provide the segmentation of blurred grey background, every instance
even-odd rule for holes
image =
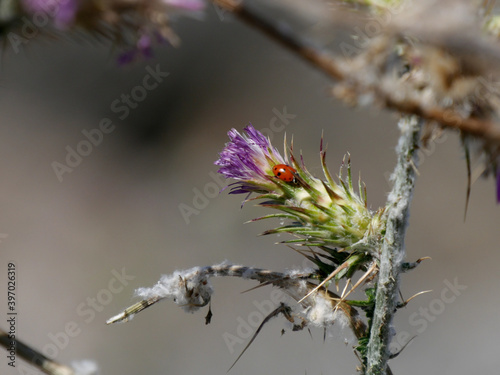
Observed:
[[[270,135],[281,150],[284,133],[293,137],[296,150],[302,150],[308,168],[320,177],[319,144],[322,131],[328,147],[328,165],[336,172],[346,151],[351,154],[354,177],[361,173],[373,210],[384,204],[390,186],[387,179],[395,164],[394,148],[398,138],[397,117],[384,111],[346,108],[328,95],[330,83],[323,75],[254,31],[209,7],[205,20],[181,19],[174,24],[183,46],[157,50],[154,59],[119,68],[109,46],[87,41],[73,42],[34,38],[18,53],[3,54],[0,76],[0,145],[1,201],[0,230],[0,292],[5,302],[8,260],[17,266],[17,337],[40,349],[56,348],[57,360],[64,363],[87,358],[97,360],[102,374],[224,374],[247,343],[247,337],[229,349],[223,335],[236,335],[240,324],[259,314],[255,304],[270,299],[270,289],[263,288],[244,294],[240,293],[256,284],[234,279],[214,279],[216,290],[212,304],[212,324],[204,325],[206,309],[191,316],[169,301],[147,310],[127,324],[106,326],[104,321],[137,300],[133,296],[135,288],[154,285],[161,274],[198,265],[210,265],[226,259],[236,263],[280,270],[303,265],[303,259],[285,246],[273,244],[283,238],[257,236],[275,222],[243,223],[266,212],[249,204],[240,210],[241,196],[209,195],[196,216],[183,217],[178,207],[182,204],[192,207],[195,194],[213,183],[214,162],[227,139],[226,133],[232,126],[240,130],[250,122],[258,129],[269,128],[278,111],[297,116]],[[395,326],[401,345],[414,335],[419,335],[391,364],[394,374],[446,374],[497,373],[499,365],[499,239],[500,208],[495,202],[494,181],[480,179],[473,186],[466,223],[463,219],[466,187],[466,167],[456,134],[448,133],[423,154],[407,240],[408,260],[431,256],[420,267],[403,277],[401,291],[405,299],[422,290],[434,290],[414,300],[396,316]],[[324,339],[321,329],[281,335],[284,319],[272,319],[230,373],[234,374],[354,374],[358,361],[340,335]],[[81,131],[96,129],[103,118],[111,119],[115,128],[59,181],[51,163],[65,161],[68,146],[74,149],[85,137]],[[170,73],[123,121],[110,109],[113,102],[142,83],[148,67]],[[17,374],[19,369],[11,370],[2,351],[0,366],[2,374]],[[122,284],[111,281],[124,269],[129,278]],[[449,283],[467,287],[450,293]],[[62,338],[66,329],[75,337]],[[0,326],[7,328],[5,313]],[[17,365],[27,368],[18,357]],[[0,311],[8,310],[4,301]]]

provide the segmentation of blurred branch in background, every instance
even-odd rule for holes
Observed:
[[[15,338],[11,338],[8,333],[0,329],[0,345],[4,347],[8,355],[12,356],[14,362],[17,355],[31,365],[48,375],[78,375],[73,369],[50,359],[41,353]]]
[[[495,37],[500,34],[499,17],[495,15],[495,1],[483,1],[481,5],[463,0],[426,0],[417,2],[388,0],[370,1],[311,1],[305,5],[295,1],[273,1],[274,10],[265,9],[265,3],[230,0],[213,0],[214,5],[256,29],[310,63],[335,81],[332,94],[349,105],[376,106],[400,113],[417,115],[434,125],[460,131],[462,136],[480,140],[473,151],[484,159],[486,173],[496,174],[500,149],[500,91],[497,66],[500,61],[500,47]],[[0,10],[0,33],[4,38],[4,45],[13,49],[17,53],[33,38],[43,33],[52,37],[63,34],[71,37],[71,31],[85,32],[89,37],[111,41],[122,50],[118,57],[119,64],[130,63],[140,56],[150,58],[153,54],[153,48],[165,44],[178,45],[178,38],[173,29],[171,19],[179,14],[195,16],[203,10],[203,0],[178,1],[170,0],[145,2],[137,0],[92,1],[80,2],[69,0],[61,3],[41,0],[3,1]],[[313,28],[322,23],[321,37],[334,37],[342,32],[348,35],[348,40],[338,40],[328,48],[319,47],[307,39],[304,32],[291,26],[292,21],[273,18],[270,14],[277,13],[295,18],[309,19]]]
[[[371,23],[374,30],[362,44],[338,42],[344,56],[337,55],[325,49],[318,48],[278,22],[272,20],[246,3],[233,0],[213,0],[214,4],[230,12],[247,24],[261,31],[280,44],[307,61],[337,82],[332,91],[334,95],[350,105],[376,105],[401,113],[418,115],[425,120],[482,140],[479,152],[486,154],[487,163],[491,164],[486,170],[495,172],[500,146],[500,126],[496,121],[500,113],[500,88],[495,86],[494,77],[500,58],[500,46],[480,28],[491,19],[486,17],[486,11],[481,18],[475,5],[464,1],[422,1],[417,4],[402,2],[377,2],[375,7],[366,6],[355,11],[338,8],[326,15],[335,28],[350,31]],[[370,1],[354,2],[356,4],[370,4]],[[370,23],[365,19],[370,16]]]

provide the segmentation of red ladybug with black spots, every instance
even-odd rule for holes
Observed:
[[[273,167],[273,175],[283,181],[290,183],[295,183],[297,182],[296,175],[297,171],[293,168],[287,165],[283,164],[278,164]]]

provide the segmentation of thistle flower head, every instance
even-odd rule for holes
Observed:
[[[264,234],[287,232],[292,234],[296,238],[283,242],[306,246],[317,246],[329,254],[329,260],[335,259],[340,265],[353,251],[361,249],[366,251],[373,239],[379,235],[384,222],[381,218],[382,210],[375,214],[367,208],[366,193],[360,181],[359,190],[365,192],[363,197],[353,190],[349,161],[343,163],[338,183],[334,181],[325,163],[325,152],[321,147],[320,154],[325,180],[318,179],[308,172],[303,162],[298,163],[290,148],[290,159],[283,157],[264,135],[250,125],[244,129],[245,133],[241,134],[233,128],[228,134],[230,139],[215,164],[220,166],[219,172],[227,178],[236,180],[230,192],[234,194],[243,193],[260,193],[252,199],[265,199],[260,205],[281,211],[280,213],[264,216],[255,220],[270,218],[291,219],[291,222],[274,229],[268,230]],[[273,167],[284,163],[294,175],[293,180],[284,180],[273,173]],[[348,251],[343,254],[336,251],[336,246]],[[342,170],[347,168],[347,179],[342,178]],[[314,255],[308,257],[312,260],[318,258]]]
[[[267,138],[250,124],[244,128],[245,133],[241,134],[234,129],[228,132],[230,140],[226,145],[215,164],[220,166],[219,172],[229,179],[233,179],[237,181],[231,190],[232,194],[255,192],[264,192],[271,191],[276,187],[271,178],[273,165],[282,164],[286,162],[279,153],[271,144]]]

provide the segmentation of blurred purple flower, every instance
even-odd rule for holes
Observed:
[[[230,140],[219,155],[219,159],[214,163],[220,167],[218,172],[222,174],[227,178],[231,178],[239,181],[231,192],[232,194],[245,193],[263,190],[271,190],[274,186],[270,180],[270,176],[272,176],[272,167],[277,164],[285,164],[284,160],[277,150],[271,144],[268,138],[258,131],[251,124],[244,128],[245,133],[241,134],[234,129],[228,132]]]
[[[72,24],[75,18],[75,16],[78,10],[79,0],[21,0],[23,8],[29,13],[33,14],[40,13],[44,13],[52,17],[55,27],[62,29],[66,28]]]
[[[156,44],[178,45],[178,37],[171,28],[170,21],[171,17],[177,14],[197,16],[205,6],[205,0],[163,0],[131,1],[61,0],[19,0],[22,7],[28,18],[35,20],[42,17],[51,19],[53,27],[60,29],[68,29],[73,26],[77,26],[93,35],[108,37],[123,49],[117,60],[120,65],[128,64],[140,57],[147,59],[153,57],[153,49]]]
[[[146,58],[151,58],[153,54],[152,51],[152,40],[150,35],[144,34],[139,39],[137,43],[137,48],[141,55],[145,57]]]
[[[56,27],[61,29],[69,27],[73,23],[75,19],[76,14],[78,10],[78,0],[60,0],[59,7],[54,19],[54,23]]]
[[[159,34],[159,33],[154,32],[155,41],[151,35],[145,33],[140,36],[135,45],[135,46],[123,52],[119,55],[117,60],[119,65],[126,65],[130,63],[138,58],[143,57],[141,58],[149,59],[153,57],[153,43],[164,44],[169,42]]]
[[[125,65],[127,65],[134,61],[137,55],[137,50],[133,49],[134,50],[128,50],[119,54],[117,58],[117,63],[122,66]]]

